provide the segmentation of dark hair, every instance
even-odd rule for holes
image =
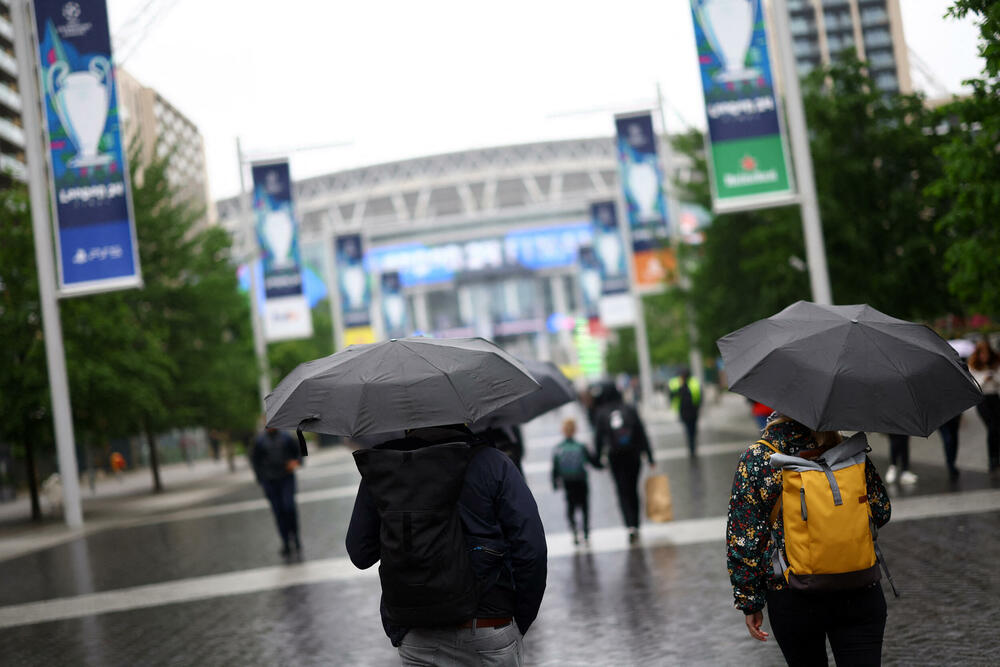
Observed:
[[[993,368],[1000,364],[1000,358],[990,345],[987,339],[983,338],[977,343],[975,349],[968,359],[969,366],[974,370],[981,370],[989,368]],[[985,362],[980,359],[982,351],[986,350],[987,356]]]

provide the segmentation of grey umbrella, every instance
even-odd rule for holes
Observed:
[[[372,344],[351,346],[335,354],[298,365],[265,399],[266,425],[275,428],[295,428],[328,434],[354,436],[428,426],[471,422],[522,396],[539,390],[539,385],[517,360],[492,343],[481,338],[451,339],[407,338]]]
[[[476,432],[492,427],[523,424],[557,407],[576,400],[576,393],[572,384],[555,364],[548,362],[542,362],[522,359],[521,362],[528,371],[541,385],[541,389],[509,403],[476,421],[470,428]]]
[[[748,325],[717,340],[731,390],[765,404],[815,430],[854,430],[927,436],[946,421],[982,400],[981,390],[952,347],[928,327],[888,316],[867,305],[823,306],[801,300],[773,316]]]

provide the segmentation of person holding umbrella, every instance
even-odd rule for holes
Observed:
[[[522,664],[522,638],[536,617],[546,585],[547,547],[538,508],[525,480],[508,457],[479,438],[466,426],[543,388],[521,363],[485,339],[439,339],[411,338],[349,347],[333,355],[302,364],[290,373],[266,399],[267,425],[303,428],[378,444],[353,452],[361,478],[346,539],[347,552],[355,566],[364,570],[378,563],[382,593],[380,608],[384,630],[405,664]],[[402,437],[386,436],[380,444],[378,435],[402,431]]]
[[[774,407],[779,413],[772,415],[761,438],[742,453],[734,479],[727,524],[727,558],[736,607],[742,611],[750,637],[765,642],[770,635],[761,628],[766,605],[772,631],[788,664],[826,664],[825,643],[828,638],[838,664],[879,664],[887,609],[878,579],[885,563],[877,543],[877,528],[890,520],[891,506],[878,472],[868,458],[865,431],[926,436],[955,415],[978,403],[983,397],[967,369],[950,346],[927,327],[892,318],[866,305],[826,306],[799,301],[775,315],[728,334],[717,342],[729,376],[730,390]],[[812,547],[849,566],[807,569],[800,565],[813,557]],[[858,431],[843,443],[839,431]]]
[[[982,339],[976,345],[975,350],[969,358],[968,364],[972,374],[982,389],[985,399],[977,406],[977,410],[987,429],[987,444],[989,471],[995,477],[1000,471],[1000,356],[992,348],[987,339]]]

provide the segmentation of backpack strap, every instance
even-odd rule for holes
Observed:
[[[773,527],[781,510],[782,502],[782,498],[780,493],[778,499],[773,507],[770,514],[770,523]],[[779,449],[771,443],[763,439],[759,439],[755,444],[761,444],[772,450],[773,453],[780,453]]]

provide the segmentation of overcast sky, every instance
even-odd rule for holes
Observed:
[[[662,85],[668,105],[667,122],[672,132],[688,125],[705,126],[688,0],[598,2],[551,0],[509,0],[501,4],[463,1],[197,0],[109,0],[110,22],[125,68],[144,84],[154,88],[198,126],[205,139],[211,192],[216,199],[235,194],[239,189],[235,142],[237,135],[250,155],[349,141],[348,146],[290,154],[293,179],[370,164],[477,147],[576,137],[611,136],[613,112],[647,108],[654,103],[656,82]],[[974,24],[942,19],[950,0],[901,0],[906,41],[945,89],[954,92],[979,71]],[[915,70],[915,85],[926,80]]]

